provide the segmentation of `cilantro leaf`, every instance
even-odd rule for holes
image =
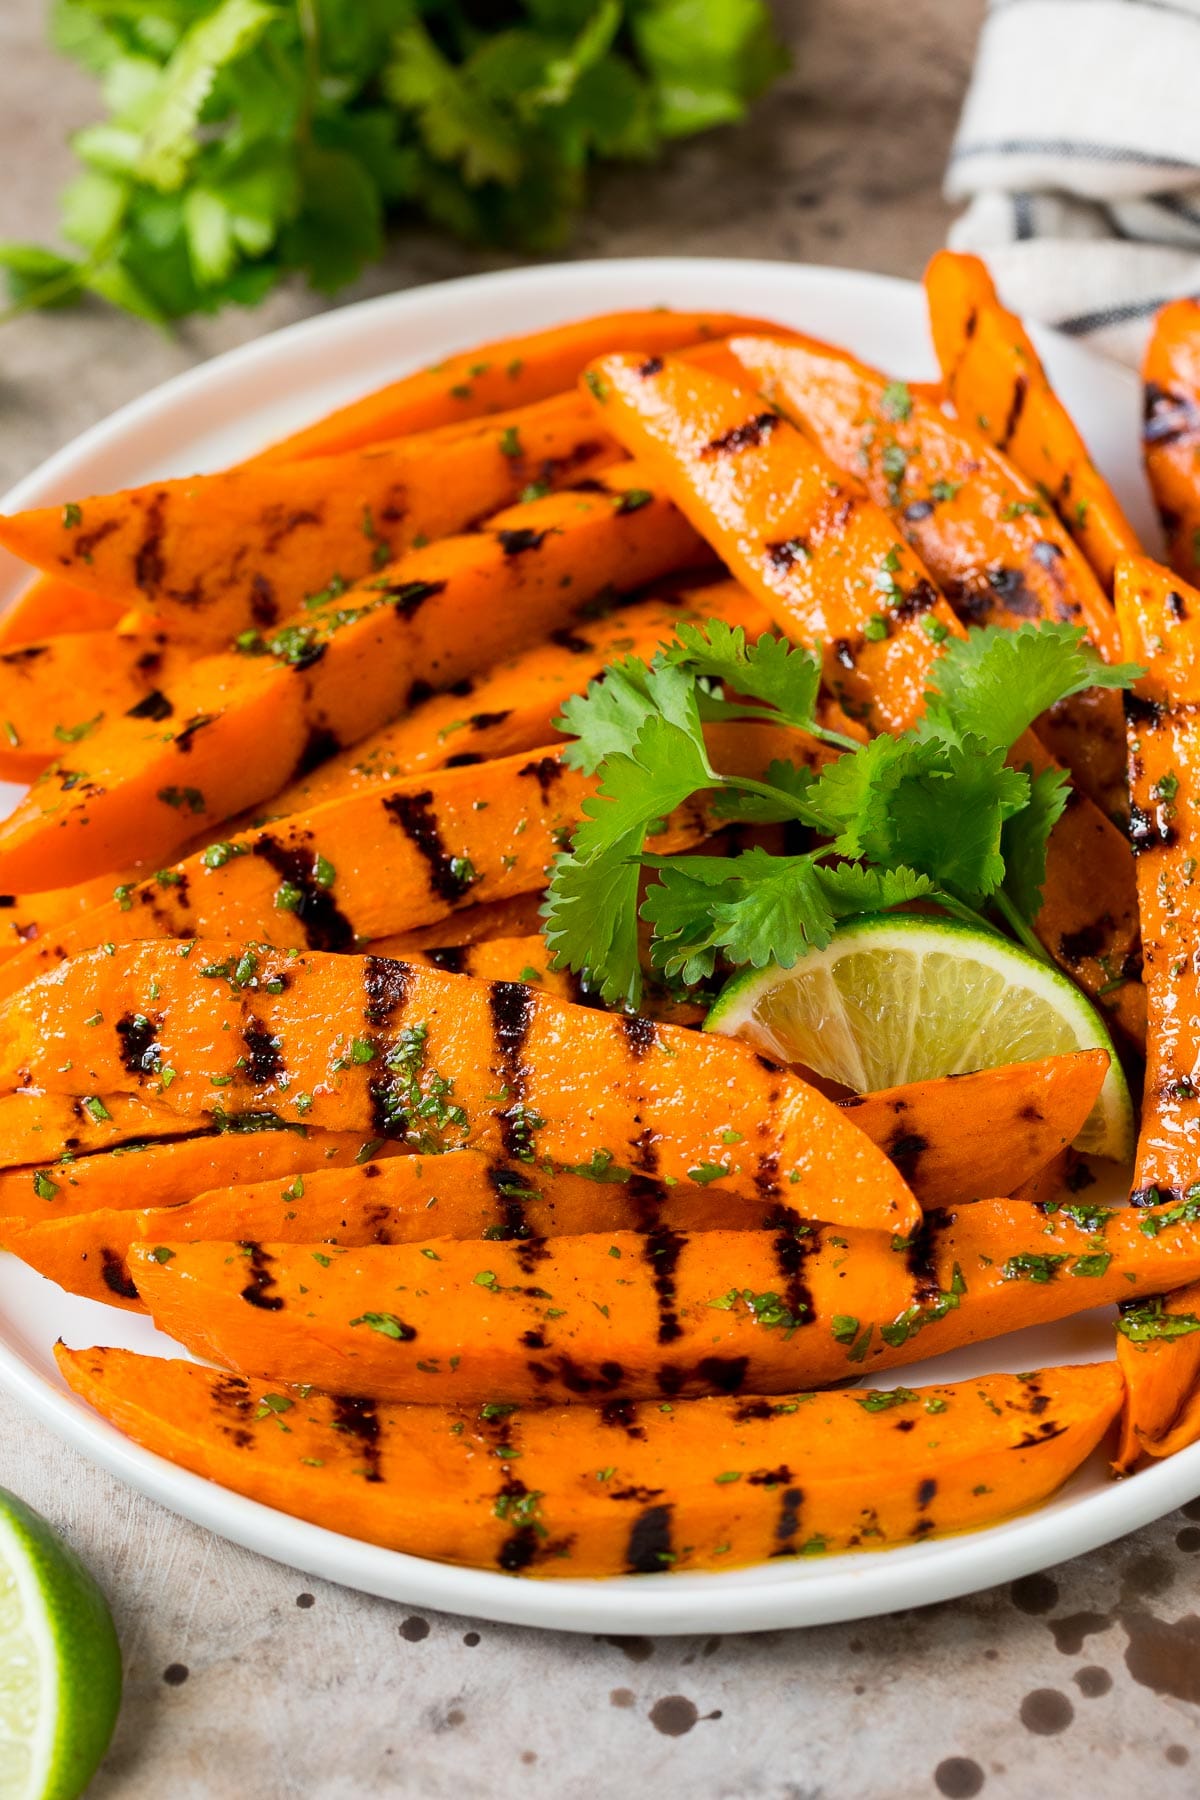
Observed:
[[[575,735],[576,741],[566,747],[563,754],[568,765],[593,774],[606,756],[616,753],[631,753],[649,713],[655,713],[685,730],[695,741],[700,739],[699,697],[694,682],[683,668],[656,664],[648,667],[643,660],[631,657],[609,667],[602,679],[591,682],[585,694],[571,696],[565,703],[555,728]]]
[[[818,657],[780,636],[764,632],[755,643],[747,643],[744,628],[712,618],[704,624],[680,623],[676,629],[676,641],[663,658],[669,666],[688,666],[696,675],[718,681],[731,692],[756,700],[773,709],[781,722],[811,730],[821,671]],[[746,717],[746,709],[726,702],[708,702],[706,717]]]
[[[923,872],[941,886],[973,899],[989,896],[1000,886],[1006,872],[1000,844],[1004,822],[1028,803],[1029,777],[1006,766],[1004,749],[987,750],[981,740],[967,736],[961,745],[947,747],[940,766],[905,775],[897,784],[888,805],[889,846],[886,854],[876,854],[874,859],[889,868],[902,864]]]
[[[645,717],[630,749],[604,758],[597,794],[584,802],[570,857],[559,857],[552,871],[545,908],[545,937],[556,967],[566,965],[589,974],[604,1000],[635,1007],[642,986],[637,941],[637,894],[640,875],[639,862],[648,830],[712,780],[698,720],[693,731],[657,713]]]
[[[721,859],[682,858],[655,862],[661,879],[648,889],[641,913],[656,929],[652,952],[655,962],[670,979],[681,975],[689,982],[712,974],[718,949],[732,962],[761,968],[772,961],[789,968],[807,948],[822,948],[829,942],[835,922],[810,857],[775,856],[762,849],[753,849],[723,863],[724,879],[714,879],[713,863],[721,866]],[[710,865],[697,871],[692,866],[703,861]]]
[[[607,1003],[636,1009],[642,984],[637,925],[637,909],[644,830],[634,829],[620,836],[586,859],[573,854],[558,857],[553,867],[546,900],[542,908],[543,934],[553,967],[570,967],[585,976]]]
[[[1020,914],[1031,922],[1040,909],[1046,875],[1047,845],[1050,833],[1065,809],[1071,788],[1070,777],[1063,771],[1051,768],[1031,776],[1031,791],[1028,805],[1005,820],[1001,835],[1001,852],[1005,866],[1004,889]]]
[[[952,742],[972,735],[992,746],[1009,749],[1041,713],[1061,700],[1091,687],[1126,688],[1143,672],[1134,664],[1109,665],[1085,642],[1081,628],[1062,623],[1030,622],[1013,631],[995,627],[971,629],[964,638],[950,641],[931,672],[936,685],[926,694],[926,712],[917,730],[922,738],[937,736]]]
[[[668,978],[694,983],[712,976],[718,951],[729,963],[761,967],[770,961],[789,968],[809,949],[825,947],[837,923],[852,916],[873,914],[937,892],[931,879],[910,869],[884,871],[855,864],[825,865],[811,856],[779,856],[755,847],[732,859],[692,856],[673,859],[646,858],[647,865],[659,871],[659,881],[648,888],[640,915],[654,927],[651,957]]]

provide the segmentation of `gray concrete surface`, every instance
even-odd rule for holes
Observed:
[[[131,1493],[64,1447],[0,1393],[0,1479],[46,1513],[85,1554],[110,1593],[127,1659],[128,1695],[112,1751],[92,1791],[96,1800],[284,1800],[365,1796],[622,1800],[907,1800],[932,1795],[1020,1800],[1149,1792],[1165,1800],[1195,1795],[1200,1767],[1199,1503],[1108,1550],[1006,1588],[876,1622],[740,1638],[602,1640],[551,1636],[413,1611],[311,1581],[211,1537]],[[668,251],[786,256],[915,275],[947,226],[939,179],[982,8],[979,0],[779,0],[797,66],[747,128],[679,148],[661,168],[606,176],[574,248],[582,256]],[[205,356],[313,310],[311,297],[288,291],[254,314],[234,313],[166,337],[97,309],[24,319],[0,332],[0,485],[117,405]],[[2,0],[0,25],[0,237],[44,234],[69,163],[62,137],[91,113],[90,87],[41,46],[45,0]],[[357,291],[375,292],[490,266],[442,241],[410,236]]]

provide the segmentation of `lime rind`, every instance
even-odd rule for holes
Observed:
[[[107,1749],[119,1708],[122,1682],[120,1649],[107,1603],[87,1568],[38,1515],[7,1491],[0,1488],[0,1800],[74,1800],[82,1794]]]
[[[1123,1163],[1132,1157],[1136,1134],[1133,1101],[1111,1038],[1095,1008],[1067,977],[1008,940],[957,922],[913,914],[857,921],[839,929],[826,949],[811,951],[787,971],[773,965],[733,976],[709,1012],[704,1029],[744,1038],[775,1059],[804,1066],[859,1093],[1096,1047],[1108,1051],[1111,1062],[1098,1101],[1075,1146],[1080,1150]]]

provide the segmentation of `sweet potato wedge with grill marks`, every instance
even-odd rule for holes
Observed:
[[[361,1400],[278,1390],[180,1361],[160,1361],[117,1349],[69,1350],[56,1351],[63,1375],[75,1392],[134,1440],[186,1468],[295,1516],[413,1555],[532,1576],[595,1576],[729,1567],[779,1557],[887,1546],[984,1525],[1048,1498],[1097,1445],[1120,1406],[1120,1375],[1112,1364],[1053,1369],[909,1392],[808,1395],[785,1401],[718,1398],[618,1414],[587,1406],[515,1412],[503,1408],[377,1407]]]
[[[347,953],[376,938],[449,917],[459,905],[496,901],[543,888],[554,857],[578,824],[584,803],[595,794],[596,779],[565,766],[557,744],[480,765],[442,769],[357,792],[213,845],[144,881],[118,888],[116,898],[30,944],[0,967],[0,993],[10,993],[80,949],[157,938],[261,938],[275,944]],[[758,776],[781,756],[817,771],[831,753],[808,734],[762,725],[745,727],[716,724],[707,733],[716,768]],[[676,810],[660,843],[667,852],[699,843],[716,825],[701,798]]]
[[[660,645],[670,641],[678,621],[717,618],[742,625],[753,639],[770,627],[765,613],[736,583],[720,582],[707,587],[612,608],[597,620],[582,619],[555,629],[549,636],[517,651],[511,658],[418,704],[406,715],[320,765],[270,798],[267,809],[273,817],[299,811],[407,774],[484,761],[550,743],[555,737],[553,726],[566,699],[600,677],[608,664],[633,655],[650,661]]]
[[[1052,1214],[1000,1200],[927,1214],[912,1244],[898,1247],[887,1233],[821,1228],[782,1211],[778,1231],[602,1233],[527,1243],[453,1240],[349,1249],[294,1244],[146,1242],[129,1249],[129,1273],[157,1324],[193,1352],[239,1371],[388,1400],[435,1402],[653,1399],[718,1392],[784,1393],[911,1363],[974,1342],[1198,1278],[1200,1242],[1192,1224],[1129,1207],[1110,1214],[1081,1204]]]
[[[52,1093],[141,1092],[185,1115],[202,1113],[219,1083],[228,1111],[271,1110],[284,1119],[406,1142],[416,1149],[471,1147],[517,1159],[575,1165],[600,1156],[678,1181],[717,1182],[751,1197],[776,1184],[807,1212],[886,1230],[908,1231],[921,1215],[907,1184],[851,1118],[805,1083],[732,1040],[570,1005],[520,983],[490,983],[377,958],[352,958],[191,939],[86,952],[21,991],[0,1016],[0,1092],[31,1080]],[[62,1067],[62,1033],[77,1045],[70,1067]],[[88,1031],[82,1021],[99,1010],[106,1023]]]
[[[672,505],[654,495],[644,475],[624,466],[608,471],[595,490],[547,496],[497,515],[482,531],[430,545],[346,592],[332,592],[270,636],[248,642],[246,652],[206,658],[166,696],[161,718],[107,720],[47,771],[0,829],[0,887],[8,891],[64,886],[135,863],[161,867],[181,845],[268,797],[340,745],[356,742],[436,688],[447,688],[565,621],[606,588],[631,589],[705,556],[701,544]]]
[[[663,357],[613,356],[598,359],[587,375],[599,419],[654,476],[782,630],[800,642],[823,645],[826,682],[844,711],[875,729],[904,730],[920,713],[929,671],[940,641],[961,629],[917,558],[854,477],[846,477],[794,426],[766,406],[749,381],[741,388],[697,366]],[[870,621],[886,619],[887,635],[877,639],[863,635]]]
[[[372,942],[364,948],[364,953],[404,960],[433,951],[470,948],[494,938],[510,938],[540,934],[543,890],[534,893],[515,896],[509,900],[473,905],[420,929],[402,931]]]
[[[736,338],[730,346],[766,395],[799,421],[838,468],[859,475],[872,499],[886,510],[966,624],[1016,626],[1032,617],[1081,625],[1106,660],[1119,660],[1119,636],[1113,609],[1090,566],[1033,485],[979,431],[843,351],[819,344]],[[1064,702],[1058,710],[1066,727],[1075,719],[1080,729],[1060,732],[1058,741],[1073,752],[1068,765],[1077,785],[1110,816],[1127,811],[1121,699],[1116,691],[1102,690]]]
[[[106,719],[123,716],[153,720],[166,702],[161,689],[182,679],[192,659],[179,647],[171,646],[162,632],[124,635],[107,630],[67,633],[0,649],[0,778],[29,782],[54,761],[84,745]]]
[[[613,461],[613,446],[574,395],[566,394],[461,432],[455,430],[300,463],[243,465],[216,474],[174,479],[0,518],[0,544],[26,561],[126,607],[154,615],[181,641],[220,650],[246,629],[273,629],[310,595],[334,582],[351,583],[385,567],[414,544],[463,530],[516,500],[531,482],[559,489]]]
[[[392,1147],[356,1134],[333,1133],[283,1124],[267,1115],[222,1119],[218,1126],[208,1114],[185,1135],[134,1138],[122,1147],[99,1150],[92,1154],[68,1153],[66,1160],[48,1160],[35,1167],[12,1168],[0,1173],[0,1240],[6,1242],[17,1227],[58,1232],[65,1225],[86,1235],[92,1231],[85,1221],[151,1204],[169,1210],[203,1192],[292,1175],[298,1171],[340,1169],[354,1163],[366,1145],[373,1157],[390,1155]],[[79,1250],[94,1248],[99,1239],[79,1237]],[[175,1116],[170,1120],[177,1135],[187,1125]]]
[[[160,1107],[153,1098],[125,1093],[92,1092],[73,1096],[60,1093],[16,1092],[0,1096],[0,1169],[20,1169],[26,1165],[50,1166],[64,1155],[80,1156],[130,1142],[178,1136],[197,1122],[181,1120],[179,1113]]]
[[[92,1158],[52,1175],[62,1190],[40,1207],[31,1197],[37,1184],[28,1170],[0,1182],[0,1219],[10,1207],[22,1223],[6,1233],[10,1249],[70,1291],[105,1300],[116,1290],[134,1304],[136,1291],[123,1259],[131,1242],[239,1237],[267,1242],[324,1242],[350,1246],[424,1241],[432,1234],[459,1238],[528,1240],[614,1230],[650,1232],[780,1228],[780,1206],[769,1197],[741,1198],[718,1186],[666,1185],[610,1163],[587,1175],[492,1162],[472,1150],[345,1168],[359,1142],[325,1133],[332,1170],[305,1146],[256,1181],[225,1187],[218,1171],[208,1193],[195,1189],[192,1168],[203,1165],[204,1144],[145,1151],[135,1172],[149,1178],[126,1192],[154,1193],[156,1204],[138,1211],[105,1178],[105,1158]],[[863,1097],[854,1120],[891,1156],[926,1206],[973,1196],[991,1167],[1009,1181],[1035,1168],[1047,1145],[1075,1134],[1103,1077],[1104,1055],[1083,1054]],[[480,950],[505,953],[506,974],[527,951],[501,940]],[[312,1169],[300,1182],[266,1177]]]
[[[944,250],[934,256],[924,275],[931,329],[948,396],[962,419],[973,421],[1049,499],[1104,585],[1110,592],[1117,559],[1140,548],[1133,529],[1111,489],[1096,468],[1075,425],[1052,388],[1031,341],[1019,319],[1000,304],[986,266],[974,256]]]
[[[1200,981],[1196,875],[1200,850],[1200,731],[1195,704],[1200,700],[1200,593],[1160,566],[1140,557],[1118,565],[1116,603],[1128,655],[1149,670],[1127,702],[1130,786],[1148,1018],[1146,1079],[1134,1188],[1184,1196],[1196,1182],[1200,1121],[1200,1094],[1195,1081],[1200,1059]]]
[[[1200,584],[1200,309],[1200,301],[1186,297],[1164,306],[1157,315],[1148,344],[1143,372],[1144,404],[1143,452],[1147,476],[1167,540],[1168,559],[1173,569],[1191,584]]]
[[[1116,1473],[1128,1473],[1143,1457],[1164,1458],[1200,1439],[1200,1284],[1194,1284],[1148,1302],[1128,1302],[1122,1307],[1117,1329],[1117,1362],[1125,1381],[1118,1447],[1112,1463]]]

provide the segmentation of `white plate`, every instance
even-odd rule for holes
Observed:
[[[1046,1507],[986,1531],[883,1552],[783,1563],[727,1573],[536,1581],[444,1566],[373,1547],[277,1513],[174,1467],[130,1443],[66,1391],[52,1361],[53,1342],[117,1344],[167,1354],[175,1347],[138,1317],[67,1295],[10,1257],[0,1255],[0,1377],[38,1417],[86,1454],[149,1496],[240,1544],[302,1570],[376,1594],[493,1620],[574,1630],[640,1633],[731,1632],[851,1619],[956,1596],[1045,1567],[1143,1525],[1200,1493],[1200,1445],[1121,1483],[1111,1483],[1098,1456]],[[601,310],[658,304],[742,310],[833,339],[907,377],[933,375],[921,291],[910,283],[835,270],[748,261],[650,259],[562,265],[479,277],[376,300],[314,319],[239,349],[167,384],[90,431],[12,491],[4,509],[60,501],[162,476],[221,466],[373,385],[460,347]],[[1138,458],[1139,397],[1134,377],[1065,340],[1047,336],[1039,344],[1094,453],[1150,542],[1156,541]],[[902,1372],[905,1384],[1112,1355],[1111,1316],[1100,1313],[998,1341]],[[10,559],[0,562],[0,605],[18,590],[24,575]]]

